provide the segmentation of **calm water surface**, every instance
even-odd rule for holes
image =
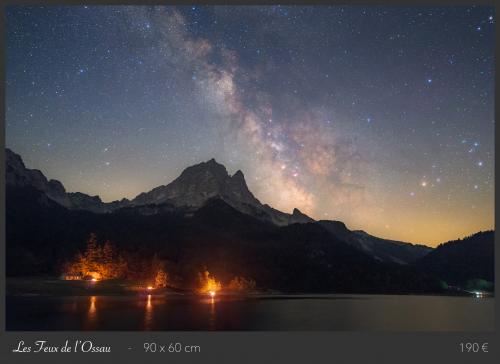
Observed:
[[[242,298],[201,298],[157,297],[153,296],[133,297],[100,296],[48,297],[35,296],[31,297],[7,296],[7,330],[220,330],[308,330],[403,331],[490,331],[494,329],[494,298],[430,296],[339,295],[289,296]]]

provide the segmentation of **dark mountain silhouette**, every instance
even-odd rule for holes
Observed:
[[[169,205],[156,205],[157,213],[150,215],[143,214],[135,208],[124,208],[108,214],[98,214],[81,210],[70,210],[49,199],[40,191],[28,186],[21,187],[7,186],[7,272],[9,276],[22,275],[59,274],[63,263],[84,247],[89,233],[94,231],[100,239],[113,241],[128,259],[131,273],[138,275],[153,255],[168,262],[169,272],[186,286],[193,285],[199,272],[207,268],[224,282],[236,275],[252,278],[263,288],[292,292],[377,292],[381,293],[412,292],[438,292],[440,288],[437,280],[408,266],[380,262],[339,240],[317,223],[293,224],[285,226],[278,226],[239,212],[219,197],[213,197],[191,215]]]
[[[349,230],[343,222],[337,221],[322,220],[317,222],[338,238],[346,243],[371,256],[380,261],[391,262],[401,264],[412,264],[418,259],[429,253],[433,249],[427,246],[378,238],[360,230],[354,231]]]
[[[6,184],[22,187],[23,186],[31,186],[43,192],[47,197],[63,206],[70,207],[71,203],[69,198],[62,183],[56,180],[48,180],[41,171],[34,169],[27,169],[24,164],[20,156],[9,149],[6,149]]]
[[[99,196],[90,196],[79,192],[67,194],[60,181],[48,180],[40,171],[27,169],[22,161],[21,157],[10,150],[6,148],[7,185],[17,187],[30,186],[45,193],[46,197],[71,210],[83,210],[102,214],[124,209],[135,209],[139,214],[150,215],[169,209],[176,209],[180,212],[191,214],[205,204],[209,200],[216,197],[224,201],[237,210],[258,219],[279,226],[284,226],[297,223],[311,223],[315,221],[297,209],[290,214],[279,211],[259,201],[248,189],[243,173],[239,170],[231,177],[224,166],[218,163],[214,159],[186,168],[179,177],[167,185],[159,186],[148,192],[142,193],[132,200],[125,199],[108,203],[102,202]],[[366,254],[370,255],[377,260],[402,264],[410,264],[430,251],[429,247],[381,239],[359,231],[350,231],[343,223],[334,221],[320,221],[319,223],[337,238]]]
[[[494,281],[494,231],[486,231],[477,233],[463,239],[452,241],[439,245],[436,249],[420,259],[415,263],[421,270],[431,273],[444,280],[451,285],[467,286],[467,281],[482,279],[490,282]]]
[[[292,215],[281,212],[261,203],[249,190],[242,172],[238,171],[231,177],[224,166],[211,159],[211,160],[186,168],[179,177],[167,185],[159,186],[148,192],[140,194],[130,202],[129,206],[138,206],[168,203],[178,207],[185,207],[196,209],[204,205],[206,201],[214,197],[218,197],[236,209],[242,212],[278,225],[285,225],[296,222],[312,221],[313,220],[298,211]]]
[[[168,262],[170,273],[185,285],[195,284],[198,272],[208,268],[222,280],[238,275],[254,279],[260,287],[291,292],[364,292],[368,293],[439,292],[441,287],[440,279],[449,282],[460,282],[470,277],[488,279],[492,277],[493,265],[493,233],[478,236],[483,243],[475,245],[469,242],[448,243],[430,253],[431,248],[377,238],[361,231],[351,231],[340,221],[315,221],[296,209],[290,215],[280,212],[260,203],[247,188],[243,175],[240,171],[231,177],[224,167],[213,160],[190,167],[171,183],[140,195],[134,199],[103,203],[97,195],[93,197],[80,193],[67,193],[60,182],[49,180],[39,171],[26,169],[20,157],[7,149],[6,221],[7,253],[7,275],[26,275],[59,274],[63,263],[83,249],[90,233],[96,233],[100,240],[111,240],[128,259],[130,275],[140,276],[153,256]]]
[[[102,202],[99,196],[90,196],[80,192],[72,193],[67,193],[61,183],[55,180],[48,181],[40,171],[27,169],[22,161],[21,157],[10,150],[6,148],[7,184],[19,186],[30,185],[46,193],[49,198],[68,208],[86,210],[98,213],[108,213],[120,208],[153,205],[168,204],[193,210],[200,208],[208,199],[217,196],[238,210],[263,220],[269,221],[277,225],[287,225],[291,223],[314,221],[297,209],[291,214],[284,213],[265,204],[261,204],[248,189],[243,173],[239,170],[231,177],[225,167],[212,159],[187,168],[182,172],[180,176],[169,184],[157,187],[148,192],[141,193],[132,200],[124,199],[107,203]]]

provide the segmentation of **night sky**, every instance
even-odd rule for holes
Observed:
[[[31,7],[7,7],[6,62],[6,145],[21,155],[28,167],[40,169],[47,177],[60,180],[68,191],[80,191],[110,201],[136,195],[172,181],[187,166],[214,158],[232,173],[241,168],[251,191],[263,202],[289,213],[295,207],[315,218],[341,220],[351,229],[361,229],[377,236],[432,245],[494,227],[494,12],[492,7],[367,7],[361,6],[147,7],[99,6]]]

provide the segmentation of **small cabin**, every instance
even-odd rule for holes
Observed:
[[[69,273],[65,273],[60,276],[61,281],[62,280],[82,280],[83,278],[83,276],[78,274]]]

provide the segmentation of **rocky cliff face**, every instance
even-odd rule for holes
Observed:
[[[90,196],[80,192],[66,193],[64,187],[59,181],[49,180],[39,171],[26,168],[20,156],[7,149],[7,184],[21,187],[29,186],[43,192],[46,197],[69,209],[85,210],[97,213],[110,213],[116,210],[125,208],[129,211],[144,215],[153,215],[167,211],[176,211],[180,214],[188,217],[214,200],[221,200],[237,211],[274,225],[285,226],[296,224],[317,223],[327,230],[340,240],[380,261],[388,261],[401,264],[409,264],[428,253],[431,249],[427,247],[377,238],[361,231],[351,231],[340,221],[321,221],[317,222],[296,208],[291,214],[285,213],[260,202],[249,190],[242,172],[238,171],[231,176],[223,165],[218,163],[213,159],[186,168],[177,179],[166,185],[159,186],[148,192],[142,193],[130,201],[125,199],[108,203],[102,202],[99,196]]]
[[[6,148],[6,185],[22,187],[32,187],[40,191],[44,192],[45,196],[50,199],[67,208],[74,209],[79,209],[86,210],[98,213],[103,213],[112,211],[112,210],[126,205],[128,200],[117,201],[110,203],[106,203],[102,202],[99,196],[90,196],[80,192],[72,193],[67,193],[62,183],[57,180],[48,180],[41,171],[27,168],[19,155]]]
[[[260,203],[247,188],[242,171],[237,172],[231,177],[224,166],[212,159],[210,160],[187,168],[182,172],[180,176],[168,185],[160,186],[146,193],[142,193],[132,200],[131,204],[136,206],[150,204],[159,204],[168,202],[178,206],[200,207],[209,199],[217,196],[232,204],[238,205],[243,204],[260,205]]]
[[[249,190],[245,180],[244,174],[240,170],[231,176],[223,165],[211,160],[186,168],[177,179],[167,185],[158,187],[146,193],[142,193],[131,201],[131,206],[136,206],[167,203],[180,207],[199,208],[205,204],[208,200],[217,197],[223,200],[231,206],[240,211],[263,220],[268,221],[281,226],[293,223],[299,223],[315,221],[296,209],[292,215],[279,211],[261,203]]]
[[[356,230],[352,231],[348,229],[344,223],[339,221],[323,220],[317,222],[338,238],[348,244],[380,261],[401,264],[413,264],[415,261],[429,253],[433,249],[427,246],[414,244],[403,242],[384,239],[373,236],[361,230]]]
[[[99,196],[91,196],[78,192],[75,193],[68,193],[68,196],[71,202],[71,208],[91,211],[97,213],[103,213],[113,211],[108,204],[102,202]]]
[[[47,197],[66,207],[70,207],[71,203],[61,182],[54,180],[48,180],[41,171],[34,169],[27,169],[24,164],[20,156],[8,149],[6,149],[6,183],[12,185],[21,186],[19,187],[31,186],[45,193]]]
[[[26,168],[20,156],[6,148],[7,158],[7,184],[22,186],[28,185],[46,193],[47,197],[68,208],[86,210],[98,213],[108,213],[124,207],[133,208],[141,207],[141,211],[145,211],[144,207],[149,205],[148,214],[157,209],[150,207],[166,204],[170,206],[186,208],[191,211],[201,208],[209,199],[220,198],[231,206],[239,211],[280,226],[296,223],[301,223],[315,221],[295,208],[292,214],[282,212],[260,202],[249,190],[242,171],[237,171],[233,176],[229,175],[225,167],[213,159],[186,168],[177,179],[166,185],[159,186],[148,192],[141,193],[131,201],[124,199],[108,203],[102,202],[99,196],[90,196],[80,192],[66,193],[64,187],[59,181],[47,179],[40,171]]]

